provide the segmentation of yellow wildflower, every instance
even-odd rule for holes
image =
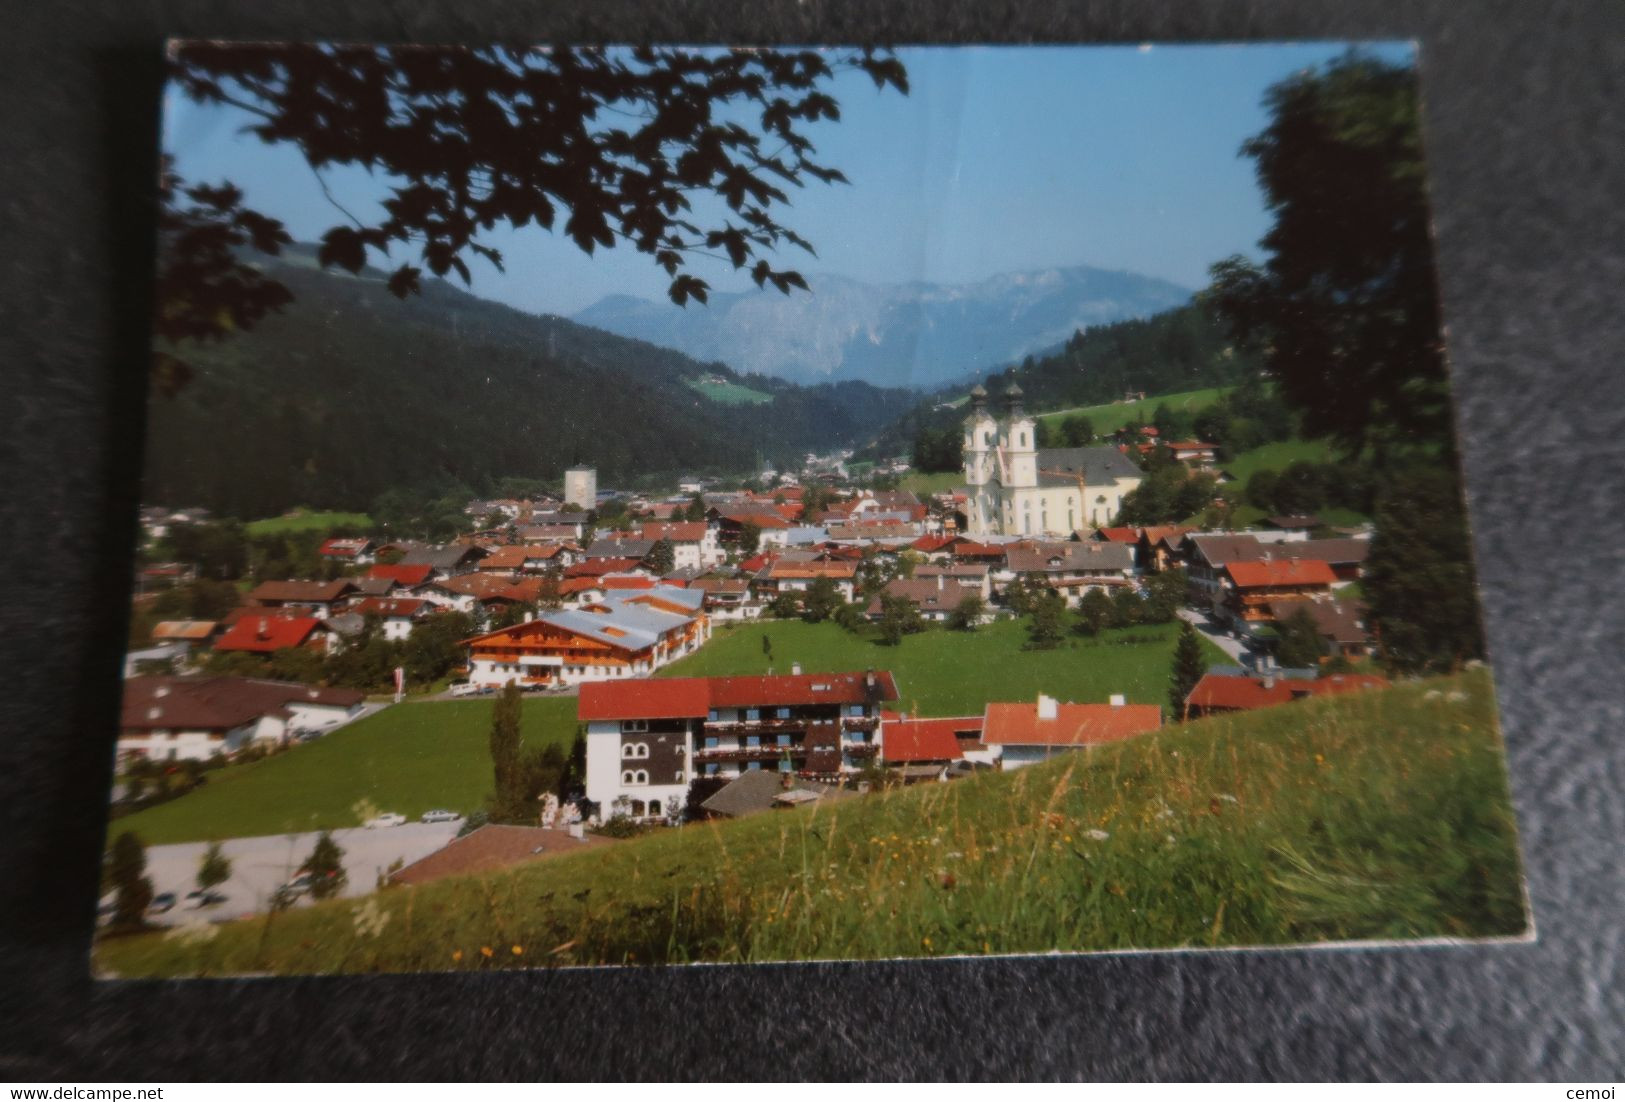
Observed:
[[[462,950],[458,949],[453,952],[452,957],[453,961],[457,962],[461,961],[463,954]]]
[[[519,956],[523,954],[523,950],[521,946],[516,944],[511,947],[511,953],[515,956]]]
[[[488,946],[482,946],[480,951],[483,957],[490,958],[493,956],[493,950]]]

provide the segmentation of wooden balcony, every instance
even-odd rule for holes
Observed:
[[[695,762],[720,761],[754,761],[779,760],[787,756],[793,761],[807,757],[809,749],[805,744],[795,744],[787,746],[774,745],[698,748],[694,751]]]

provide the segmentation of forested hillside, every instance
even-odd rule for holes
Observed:
[[[742,472],[804,453],[862,444],[907,409],[914,396],[854,382],[807,387],[752,376],[748,386],[772,394],[772,401],[743,408],[714,401],[685,381],[707,375],[744,383],[728,368],[552,317],[538,317],[477,298],[436,280],[406,302],[389,295],[378,272],[355,277],[317,271],[303,249],[293,251],[273,272],[297,297],[283,313],[219,343],[177,350],[194,372],[173,397],[155,393],[150,404],[145,501],[206,506],[224,515],[269,516],[293,506],[358,508],[388,489],[454,482],[482,492],[503,476],[552,479],[577,460],[596,465],[606,486],[661,474]]]

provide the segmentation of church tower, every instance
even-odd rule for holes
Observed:
[[[1006,413],[1000,427],[1001,464],[1003,471],[1002,514],[1001,531],[1011,535],[1029,535],[1041,530],[1041,516],[1034,512],[1042,506],[1039,500],[1036,437],[1036,423],[1026,413],[1022,404],[1022,390],[1013,381],[1004,394]]]
[[[987,392],[978,384],[970,393],[971,412],[964,425],[963,458],[967,492],[968,530],[970,534],[984,534],[997,530],[999,493],[998,489],[999,475],[995,450],[998,443],[998,426],[986,407]]]

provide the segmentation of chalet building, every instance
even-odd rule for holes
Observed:
[[[1309,539],[1293,544],[1290,553],[1304,559],[1316,559],[1327,562],[1340,584],[1359,580],[1363,576],[1371,545],[1370,539],[1350,538]]]
[[[495,547],[477,566],[477,571],[484,573],[505,573],[540,574],[565,566],[561,559],[562,544],[531,545],[519,544]]]
[[[1380,676],[1364,674],[1345,674],[1318,676],[1318,671],[1268,670],[1253,674],[1231,668],[1207,672],[1186,697],[1186,711],[1193,718],[1209,715],[1270,707],[1312,697],[1330,696],[1389,687],[1389,682]]]
[[[322,618],[341,610],[357,589],[348,578],[332,581],[291,580],[263,582],[247,593],[245,599],[251,606],[263,608],[284,608],[305,611]]]
[[[915,568],[913,578],[918,581],[934,581],[941,578],[949,588],[957,587],[962,595],[975,594],[986,600],[992,597],[991,571],[986,564],[970,564],[953,563],[949,564],[921,564]]]
[[[652,541],[666,540],[672,545],[674,566],[679,569],[688,568],[698,569],[717,565],[726,559],[716,531],[702,521],[688,522],[646,523],[641,526],[640,533],[642,539]]]
[[[428,601],[416,598],[377,598],[369,597],[354,602],[350,607],[350,613],[365,618],[368,614],[380,616],[382,637],[391,641],[404,640],[410,636],[414,628],[435,611],[436,606]]]
[[[1219,534],[1191,533],[1181,542],[1181,551],[1187,571],[1189,597],[1192,604],[1206,608],[1214,608],[1222,602],[1223,569],[1232,562],[1263,562],[1271,556],[1271,551],[1254,536],[1249,534]]]
[[[853,600],[857,564],[849,561],[792,561],[780,559],[771,564],[757,578],[757,590],[767,599],[784,592],[805,593],[818,578],[828,578],[833,582],[843,601]]]
[[[598,539],[589,544],[582,556],[582,562],[586,564],[608,561],[619,563],[630,561],[634,565],[640,564],[651,552],[656,541],[652,539]]]
[[[187,677],[151,676],[132,678],[125,683],[117,751],[120,758],[142,757],[157,760],[205,760],[217,754],[230,754],[254,743],[283,744],[301,730],[328,730],[359,716],[366,697],[356,690],[313,687],[296,683],[237,677]]]
[[[905,599],[915,606],[922,618],[931,622],[945,622],[959,603],[975,592],[946,582],[941,574],[929,580],[897,578],[889,582],[871,600],[865,611],[866,618],[876,621],[882,619],[884,614],[882,596]]]
[[[538,509],[531,514],[526,525],[520,530],[522,538],[531,541],[531,529],[540,529],[544,533],[537,538],[550,540],[555,539],[582,540],[586,534],[588,513],[573,511],[546,510]]]
[[[1197,441],[1181,441],[1173,442],[1163,441],[1160,446],[1168,450],[1173,459],[1196,469],[1206,469],[1216,462],[1216,444]]]
[[[1300,610],[1306,610],[1313,622],[1325,656],[1330,657],[1362,658],[1372,653],[1371,634],[1367,626],[1365,607],[1357,602],[1333,600],[1287,600],[1270,603],[1270,612],[1277,625]]]
[[[1123,497],[1139,486],[1145,475],[1133,461],[1112,447],[1038,449],[1036,421],[1022,410],[1021,389],[1013,383],[1005,392],[1005,414],[997,419],[987,410],[987,395],[979,385],[971,391],[970,414],[964,425],[963,450],[967,497],[967,532],[974,536],[1000,533],[1014,535],[1069,534],[1085,527],[1109,524],[1120,511]]]
[[[754,770],[778,771],[812,780],[835,781],[854,773],[877,756],[881,739],[881,706],[899,697],[895,683],[888,672],[803,674],[798,671],[789,675],[620,681],[581,685],[577,719],[587,727],[587,795],[605,819],[621,813],[636,819],[656,819],[669,813],[674,800],[684,804],[695,778],[729,779]]]
[[[426,601],[439,608],[449,609],[475,615],[482,611],[534,599],[524,597],[515,592],[515,579],[511,576],[480,572],[433,580],[413,588],[411,596]]]
[[[1197,529],[1187,526],[1148,526],[1139,530],[1139,535],[1135,543],[1136,563],[1140,570],[1147,573],[1159,573],[1182,566],[1181,546],[1185,537]]]
[[[749,580],[745,578],[726,578],[704,577],[693,581],[689,587],[704,593],[704,610],[715,620],[737,621],[759,619],[763,610],[763,604],[753,596]]]
[[[643,677],[696,649],[710,637],[710,622],[702,607],[704,594],[670,586],[623,594],[606,594],[601,601],[572,609],[539,613],[534,619],[469,639],[471,683],[498,687],[514,681],[524,687],[546,688]]]
[[[325,653],[334,645],[334,635],[324,622],[325,617],[291,615],[269,612],[257,615],[253,609],[234,621],[216,640],[213,648],[217,651],[269,655],[278,650],[292,648],[306,648]]]
[[[881,752],[882,763],[902,776],[905,783],[948,780],[956,766],[974,765],[989,766],[995,759],[982,741],[984,715],[952,717],[915,718],[893,713],[883,713],[885,736]]]
[[[1059,754],[1124,740],[1158,729],[1163,724],[1160,706],[1126,704],[1122,696],[1114,694],[1109,704],[1063,703],[1040,693],[1035,703],[989,702],[983,716],[982,743],[997,758],[1000,768],[1007,771],[1049,759]]]
[[[760,546],[784,546],[786,539],[786,533],[794,524],[770,507],[753,509],[734,505],[723,508],[714,507],[708,511],[708,518],[716,525],[717,537],[721,547],[728,548],[736,546],[746,525],[754,525],[759,531]]]
[[[1006,584],[1018,577],[1037,575],[1051,588],[1061,593],[1069,606],[1076,606],[1091,588],[1109,592],[1133,584],[1134,551],[1130,544],[1095,541],[1013,545],[1007,552],[1004,569],[998,575]]]
[[[469,573],[475,570],[479,562],[489,553],[482,548],[470,545],[452,544],[431,546],[414,546],[403,553],[399,561],[401,565],[430,566],[432,578],[449,578]]]
[[[1283,600],[1328,597],[1337,579],[1330,566],[1321,560],[1291,557],[1255,562],[1230,562],[1223,569],[1219,611],[1233,623],[1239,625],[1271,623],[1275,620],[1270,605]]]
[[[362,579],[385,579],[393,582],[403,589],[410,589],[430,581],[434,569],[427,565],[404,565],[398,564],[375,564],[369,567]]]
[[[319,554],[324,560],[350,565],[366,565],[374,561],[375,545],[369,538],[348,538],[336,537],[327,539],[320,545]]]

